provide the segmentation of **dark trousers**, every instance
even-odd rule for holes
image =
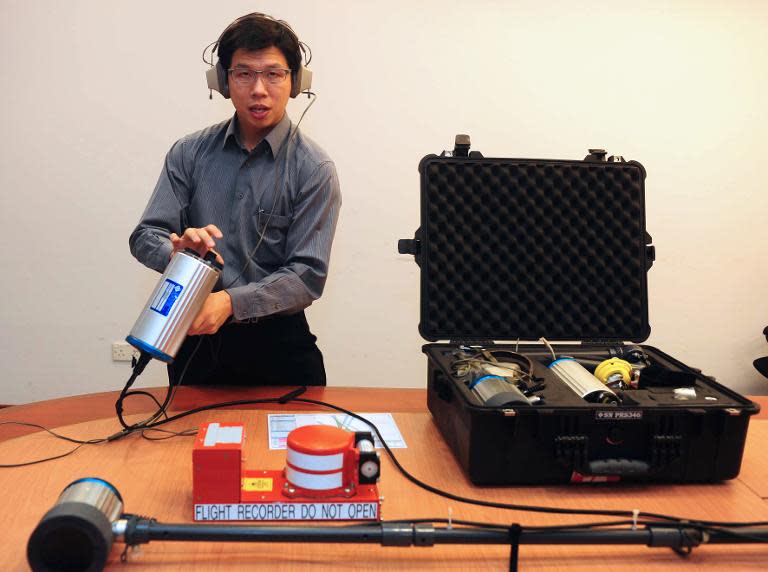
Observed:
[[[232,323],[222,326],[216,334],[200,336],[188,336],[179,351],[174,362],[167,367],[170,382],[185,385],[233,385],[250,386],[273,385],[303,385],[326,386],[326,378],[322,354],[316,344],[316,338],[310,331],[303,311],[296,314],[266,317],[254,323]]]

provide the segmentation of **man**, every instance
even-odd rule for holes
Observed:
[[[223,78],[236,111],[233,118],[178,140],[167,154],[165,165],[146,210],[130,238],[131,253],[146,266],[162,272],[175,252],[190,248],[202,255],[213,248],[225,262],[221,282],[207,299],[168,373],[172,382],[185,384],[290,385],[326,385],[322,356],[309,329],[303,310],[322,294],[341,200],[335,166],[324,151],[292,125],[285,108],[302,64],[302,47],[289,25],[257,12],[235,20],[222,34],[215,46]]]

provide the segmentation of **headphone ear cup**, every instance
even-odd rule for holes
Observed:
[[[229,99],[230,95],[228,84],[228,73],[218,61],[215,66],[206,71],[206,76],[208,88],[219,92],[224,98]]]
[[[312,80],[312,72],[302,64],[293,76],[292,74],[292,83],[290,97],[293,98],[297,97],[300,93],[308,90],[311,88]]]
[[[217,61],[216,68],[220,88],[220,92],[225,99],[230,99],[230,92],[228,82],[228,72],[222,66],[220,61]]]

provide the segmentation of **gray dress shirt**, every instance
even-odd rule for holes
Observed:
[[[307,307],[321,295],[326,281],[330,252],[341,203],[339,184],[334,164],[323,150],[294,126],[286,115],[250,153],[240,143],[236,117],[180,139],[167,154],[164,167],[145,212],[129,239],[131,253],[143,264],[160,272],[164,271],[172,252],[170,233],[181,235],[186,228],[215,224],[225,237],[217,240],[216,248],[226,263],[220,283],[231,296],[234,318],[241,321],[270,315],[295,313]],[[250,262],[246,260],[264,234],[263,238]]]

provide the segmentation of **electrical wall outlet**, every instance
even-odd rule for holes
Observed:
[[[112,342],[111,352],[112,356],[112,361],[121,362],[130,362],[134,356],[138,358],[138,351],[131,345],[127,342],[123,341]]]

